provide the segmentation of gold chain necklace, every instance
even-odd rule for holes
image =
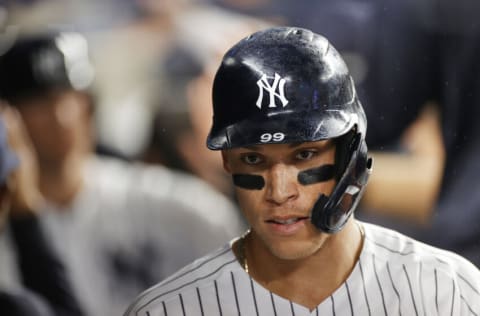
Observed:
[[[246,254],[246,239],[247,235],[251,232],[250,231],[249,229],[243,236],[241,236],[238,242],[238,249],[239,261],[242,267],[246,272],[247,274],[249,273],[249,269]]]
[[[363,225],[356,220],[355,221],[355,222],[360,232],[361,238],[361,242],[363,243],[365,237],[365,233]]]

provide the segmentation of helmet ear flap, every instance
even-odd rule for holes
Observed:
[[[353,149],[356,132],[356,127],[346,134],[342,136],[335,139],[335,147],[336,145],[335,154],[335,177],[337,184],[341,177],[344,173],[347,167],[351,157],[353,153],[354,147]]]
[[[338,160],[339,171],[343,167],[343,172],[339,174],[339,180],[329,198],[322,194],[314,205],[312,212],[312,223],[319,229],[328,233],[333,233],[337,232],[343,228],[359,202],[364,190],[372,169],[372,158],[367,157],[367,147],[361,133],[357,133],[353,130],[353,137],[347,134],[344,140],[339,141],[348,141],[348,146],[343,147],[348,150],[347,158],[347,162],[344,168]],[[340,152],[339,155],[345,154]]]

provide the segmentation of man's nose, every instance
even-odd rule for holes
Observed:
[[[75,102],[75,100],[71,100],[67,99],[68,100],[62,100],[62,102],[59,102],[54,105],[54,116],[56,124],[64,128],[70,128],[72,124],[74,124],[78,117],[79,111],[78,106]]]
[[[274,165],[269,171],[267,181],[267,201],[271,202],[278,205],[297,198],[298,196],[298,183],[297,179],[298,171],[296,168],[283,164],[279,163]]]

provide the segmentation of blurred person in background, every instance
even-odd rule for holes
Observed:
[[[368,142],[375,158],[375,172],[367,189],[359,217],[398,229],[418,239],[442,248],[453,250],[480,266],[480,197],[474,192],[479,175],[480,140],[477,119],[480,115],[480,70],[477,60],[480,50],[480,24],[477,18],[480,11],[480,4],[472,0],[453,2],[444,0],[396,1],[369,0],[365,1],[342,0],[302,1],[267,1],[211,0],[220,6],[251,14],[263,16],[314,30],[326,35],[339,50],[350,69],[369,121]]]
[[[209,76],[206,72],[205,66],[195,53],[196,51],[188,48],[176,47],[168,55],[164,62],[164,68],[162,90],[159,94],[158,106],[155,115],[150,142],[146,150],[144,159],[148,162],[160,164],[197,175],[222,193],[231,198],[233,197],[233,190],[230,179],[223,169],[220,158],[204,150],[204,141],[202,125],[207,125],[211,118],[210,111],[207,107],[210,95],[205,92],[209,85],[205,81]]]
[[[93,117],[95,108],[92,89],[93,68],[89,60],[87,42],[80,34],[56,32],[21,36],[0,56],[0,97],[14,106],[23,118],[34,147],[39,166],[39,190],[46,202],[41,211],[40,220],[54,246],[60,253],[70,271],[75,293],[88,315],[119,315],[129,301],[143,288],[156,282],[194,258],[220,245],[244,229],[235,208],[228,200],[197,179],[162,167],[128,163],[122,160],[94,155],[94,140]],[[0,277],[7,278],[16,273],[10,268],[14,259],[13,255],[1,257]]]
[[[265,21],[224,10],[214,9],[207,6],[199,6],[177,17],[177,23],[171,34],[173,39],[170,43],[170,48],[164,56],[159,56],[159,62],[155,87],[160,86],[152,100],[155,113],[149,145],[146,150],[144,156],[145,161],[164,164],[169,167],[189,172],[201,178],[228,197],[233,199],[233,187],[229,176],[224,170],[220,157],[205,147],[205,139],[208,133],[213,114],[211,107],[211,90],[215,70],[214,66],[220,61],[222,52],[230,45],[244,36],[269,25]]]
[[[18,264],[22,279],[22,286],[14,289],[4,290],[0,288],[0,311],[2,315],[15,316],[79,316],[83,314],[71,288],[67,272],[62,261],[52,247],[46,237],[38,219],[37,211],[42,202],[38,189],[38,184],[35,180],[38,172],[32,149],[22,122],[18,114],[4,104],[0,104],[0,235],[5,233],[5,227],[7,223],[17,252]],[[9,254],[1,253],[3,257]]]
[[[9,23],[26,32],[36,32],[40,29],[59,29],[81,32],[89,42],[90,54],[95,61],[96,111],[95,115],[97,143],[107,147],[124,157],[134,159],[144,149],[150,121],[151,110],[149,100],[150,71],[168,44],[171,31],[178,16],[196,6],[197,0],[139,0],[87,0],[83,1],[69,0],[57,0],[37,1],[33,0],[24,3],[12,1],[7,4]]]

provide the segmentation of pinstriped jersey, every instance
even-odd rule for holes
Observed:
[[[405,316],[428,315],[480,316],[480,271],[469,262],[458,255],[423,244],[391,230],[370,224],[364,224],[365,232],[365,239],[359,259],[346,281],[329,297],[312,310],[272,293],[251,278],[242,268],[231,249],[232,243],[192,263],[161,283],[140,295],[127,311],[125,316],[194,315],[256,315],[299,316],[303,315],[354,316],[401,315]]]

